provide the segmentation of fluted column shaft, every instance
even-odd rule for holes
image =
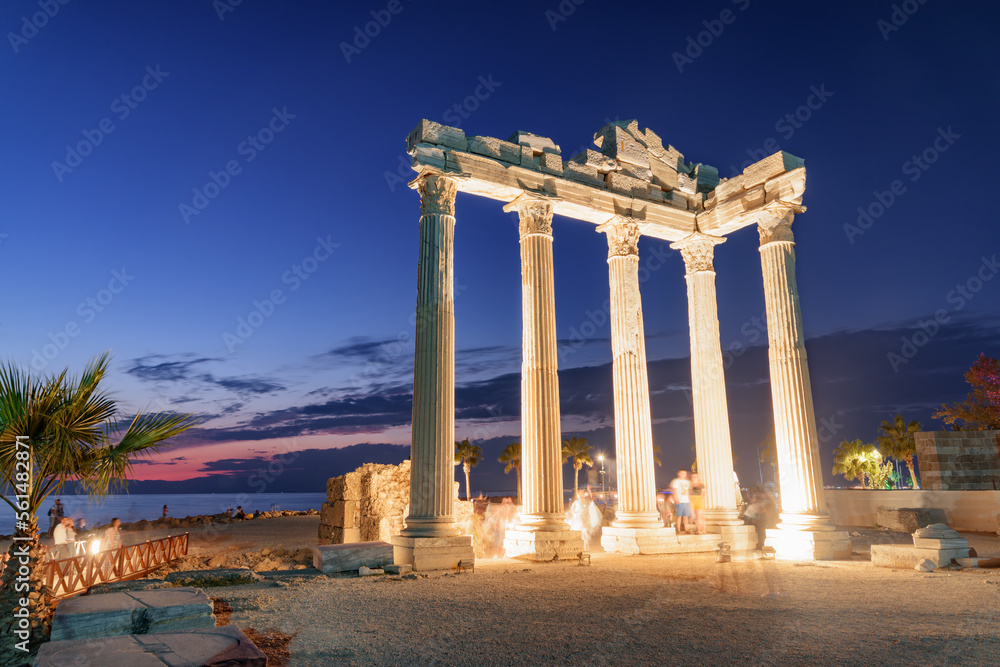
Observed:
[[[713,257],[715,245],[723,243],[725,239],[695,232],[681,241],[671,244],[671,248],[680,250],[685,263],[688,301],[693,409],[698,472],[705,486],[704,503],[706,522],[711,525],[740,524],[734,477],[731,439],[719,326]]]
[[[759,219],[760,249],[765,297],[769,350],[769,360],[783,526],[808,528],[826,525],[828,520],[823,488],[817,431],[795,272],[794,240],[791,228],[793,213],[787,209]]]
[[[419,176],[413,184],[421,195],[420,245],[418,267],[411,457],[410,509],[402,535],[410,537],[444,537],[458,534],[453,514],[454,443],[454,293],[453,264],[454,206],[458,186],[453,179],[432,173]]]
[[[521,253],[523,334],[521,387],[522,391],[522,507],[519,529],[568,530],[564,512],[559,395],[557,368],[557,337],[555,315],[552,220],[553,208],[550,201],[522,196],[504,208],[518,211]]]
[[[662,521],[656,509],[656,494],[653,461],[649,390],[638,274],[638,224],[633,220],[617,217],[596,229],[607,234],[609,246],[608,262],[609,266],[615,419],[615,434],[618,481],[618,508],[613,526],[617,528],[662,528]]]

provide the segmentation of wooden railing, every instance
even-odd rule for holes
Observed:
[[[45,562],[44,567],[44,581],[56,599],[60,599],[79,594],[97,584],[134,579],[145,575],[170,561],[187,555],[189,539],[188,533],[100,552]]]

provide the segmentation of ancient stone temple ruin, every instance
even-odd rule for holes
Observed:
[[[829,559],[850,556],[850,537],[830,524],[824,499],[815,419],[796,282],[792,222],[804,209],[805,168],[801,159],[781,151],[754,164],[732,179],[720,179],[715,167],[687,162],[682,154],[633,120],[608,124],[594,135],[597,151],[587,149],[565,161],[553,140],[519,131],[506,140],[466,135],[462,130],[422,120],[406,139],[421,203],[409,511],[402,534],[393,537],[396,562],[451,567],[472,555],[471,537],[459,535],[453,515],[454,375],[453,243],[456,193],[463,192],[505,202],[504,210],[518,212],[523,292],[522,432],[522,513],[516,530],[508,530],[505,545],[509,556],[557,553],[570,559],[583,549],[579,534],[571,531],[564,518],[552,245],[555,214],[589,222],[607,236],[619,505],[614,523],[603,530],[602,545],[608,552],[661,553],[674,538],[673,529],[664,528],[656,509],[650,405],[638,270],[639,236],[662,240],[680,252],[686,267],[697,460],[708,491],[705,501],[709,530],[734,545],[746,541],[748,529],[738,518],[728,414],[715,291],[714,247],[745,227],[757,227],[765,295],[772,395],[782,509],[780,525],[766,537],[780,557]]]

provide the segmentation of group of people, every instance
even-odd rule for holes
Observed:
[[[664,520],[665,525],[673,525],[678,533],[689,532],[695,534],[705,534],[705,522],[703,510],[705,486],[696,472],[690,474],[685,470],[679,470],[676,477],[670,484],[669,488],[671,492],[669,499],[662,493],[658,499],[658,507]]]
[[[685,470],[680,470],[670,485],[670,495],[662,494],[658,495],[658,508],[667,526],[673,525],[678,533],[702,534],[706,532],[704,510],[705,487],[697,472],[689,473]],[[746,524],[755,526],[757,537],[757,550],[763,549],[766,529],[775,527],[777,520],[777,511],[775,499],[763,486],[754,486],[749,493],[749,499],[745,501],[737,479],[735,480],[737,495],[741,503],[742,517]]]
[[[60,499],[56,499],[52,507],[48,512],[50,523],[49,533],[53,540],[53,546],[50,552],[50,558],[55,559],[69,558],[76,555],[76,545],[84,543],[89,535],[85,519],[81,518],[76,520],[65,515],[65,509]],[[102,550],[121,548],[120,518],[113,518],[109,527],[105,530],[101,540],[101,546]]]

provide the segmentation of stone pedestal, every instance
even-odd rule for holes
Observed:
[[[313,564],[316,569],[326,574],[349,571],[355,571],[362,567],[376,568],[394,562],[394,548],[389,544],[382,541],[372,541],[346,544],[323,545],[313,546]]]
[[[150,632],[155,633],[202,628],[215,628],[212,602],[202,590],[190,587],[175,588],[177,589],[136,591],[83,596],[63,600],[56,610],[52,623],[51,641],[56,641]]]
[[[622,551],[626,553],[661,553],[656,545],[669,535],[656,508],[656,495],[653,460],[648,381],[638,271],[638,250],[639,228],[635,220],[618,216],[598,227],[598,231],[606,233],[609,246],[610,319],[613,366],[616,453],[618,473],[618,507],[612,527],[605,527],[602,543],[606,551]]]
[[[714,246],[726,240],[697,232],[669,246],[680,251],[685,263],[688,300],[691,366],[692,397],[698,472],[705,487],[703,498],[705,522],[709,532],[718,532],[712,528],[724,525],[741,526],[737,501],[719,325],[713,260]]]
[[[579,553],[585,549],[580,532],[567,529],[559,531],[547,530],[526,530],[510,529],[506,531],[504,542],[504,548],[507,557],[520,558],[537,561],[570,560],[576,559]]]
[[[606,552],[632,554],[656,554],[669,553],[677,551],[678,541],[674,529],[665,527],[642,529],[607,526],[602,529],[601,545]]]
[[[912,569],[924,559],[930,560],[937,567],[949,566],[952,560],[966,560],[970,554],[968,546],[949,549],[935,549],[921,548],[909,545],[880,545],[876,544],[871,546],[871,566],[899,569]]]
[[[768,529],[766,533],[765,546],[775,548],[775,558],[782,560],[846,560],[852,557],[852,544],[848,531],[836,530],[832,525],[825,529],[810,530],[799,527],[781,527],[775,529]]]
[[[425,571],[457,568],[460,561],[474,561],[475,557],[471,536],[462,535],[441,537],[414,537],[399,535],[391,538],[395,564],[410,565],[414,571]]]
[[[522,195],[504,207],[504,211],[517,211],[519,215],[522,285],[522,324],[523,332],[521,386],[521,454],[522,506],[517,527],[507,533],[505,544],[508,555],[540,560],[576,556],[582,549],[582,540],[577,532],[575,541],[569,537],[570,529],[565,519],[562,466],[558,374],[558,356],[554,291],[552,218],[553,206],[551,201],[535,196]]]
[[[424,172],[413,183],[421,195],[420,241],[418,268],[411,450],[410,508],[402,534],[409,537],[443,537],[458,535],[453,514],[454,442],[454,292],[453,265],[454,205],[458,187],[454,180],[432,172]]]
[[[708,534],[718,536],[718,542],[727,543],[730,547],[733,552],[753,550],[756,545],[756,530],[754,526],[744,525],[740,522],[736,524],[723,524],[707,525]]]

